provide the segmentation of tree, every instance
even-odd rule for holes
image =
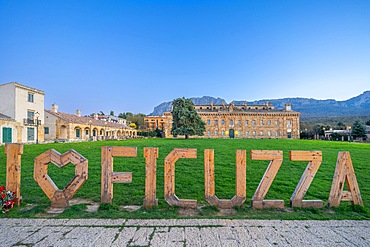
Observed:
[[[114,111],[110,111],[110,116],[114,116]]]
[[[336,129],[340,130],[344,130],[346,127],[343,122],[338,122],[337,125]]]
[[[357,120],[356,120],[352,127],[352,136],[355,138],[362,138],[366,136],[366,132],[365,128],[361,122]]]
[[[129,126],[130,127],[136,129],[137,127],[138,126],[134,123],[130,123]]]
[[[365,124],[370,126],[370,120],[366,121],[366,123]]]
[[[171,132],[174,135],[185,135],[185,139],[188,139],[192,135],[196,135],[203,136],[205,129],[205,124],[199,116],[196,111],[193,103],[190,99],[186,99],[184,98],[179,98],[174,100],[172,104],[173,109],[172,110],[173,122]]]
[[[126,114],[124,113],[119,113],[118,117],[124,119],[126,119]]]

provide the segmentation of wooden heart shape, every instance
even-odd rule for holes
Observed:
[[[41,154],[35,158],[34,167],[34,178],[46,195],[51,201],[51,206],[53,207],[64,208],[69,206],[69,201],[78,190],[86,181],[88,177],[88,160],[74,150],[72,149],[62,154],[53,149],[51,149]],[[48,167],[49,163],[52,163],[60,168],[61,168],[71,163],[75,166],[75,175],[72,179],[63,190],[58,189],[58,188],[48,174]]]

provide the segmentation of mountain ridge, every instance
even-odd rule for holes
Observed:
[[[351,116],[360,115],[365,116],[370,115],[370,90],[368,90],[359,95],[348,99],[349,100],[338,101],[334,99],[327,99],[321,100],[310,98],[297,97],[276,99],[264,99],[252,101],[246,101],[249,104],[263,104],[267,101],[272,103],[275,107],[275,109],[283,109],[285,104],[292,104],[292,108],[293,110],[301,113],[301,117],[323,117],[346,116]],[[196,104],[210,104],[212,100],[214,104],[221,104],[225,100],[217,96],[217,98],[210,96],[205,96],[201,97],[195,97],[189,98]],[[153,112],[148,115],[150,116],[161,116],[165,112],[171,110],[171,105],[172,101],[164,102],[154,108]],[[233,101],[237,104],[242,104],[246,100],[241,100],[239,101]]]

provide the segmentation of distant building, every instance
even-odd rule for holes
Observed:
[[[100,120],[97,116],[91,117],[85,117],[81,116],[81,111],[77,109],[76,114],[63,113],[58,111],[58,106],[54,103],[52,106],[52,110],[45,110],[45,140],[75,141],[84,140],[97,140],[118,139],[122,139],[134,137],[137,137],[137,130],[136,130],[125,125],[123,119],[118,118],[118,122],[114,121],[108,121],[108,119]]]
[[[30,142],[43,141],[44,139],[43,127],[44,121],[44,91],[22,85],[16,82],[12,82],[6,84],[0,85],[0,113],[19,123],[19,127],[10,127],[9,121],[7,127],[2,126],[2,142],[9,142],[21,142],[25,143]]]
[[[346,136],[346,140],[349,140],[349,137],[351,133],[351,131],[350,129],[340,130],[333,130],[331,127],[329,130],[325,130],[324,133],[324,139],[329,140],[331,140],[335,138],[335,136],[337,136],[336,138],[341,140],[344,141]]]
[[[206,124],[206,130],[204,133],[204,138],[287,138],[298,139],[300,131],[299,129],[300,123],[300,113],[293,111],[290,104],[286,104],[284,109],[277,111],[271,103],[266,102],[266,104],[256,105],[249,105],[245,102],[242,104],[236,105],[234,101],[229,104],[224,103],[216,105],[212,103],[208,105],[195,105],[195,109],[201,118]],[[160,120],[164,117],[164,127],[165,137],[174,137],[170,134],[172,126],[172,112],[165,112],[163,117],[154,117],[151,119]],[[151,117],[147,117],[148,121]]]
[[[166,121],[166,117],[162,116],[148,116],[144,118],[144,120],[145,124],[150,131],[153,131],[157,129],[162,130],[164,130]]]

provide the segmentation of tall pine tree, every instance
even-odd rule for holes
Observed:
[[[203,136],[205,131],[205,124],[201,118],[200,118],[195,109],[192,100],[184,98],[179,98],[174,100],[172,104],[173,109],[172,110],[173,122],[171,132],[174,135],[185,135],[185,139],[189,139],[189,136],[194,135]]]

